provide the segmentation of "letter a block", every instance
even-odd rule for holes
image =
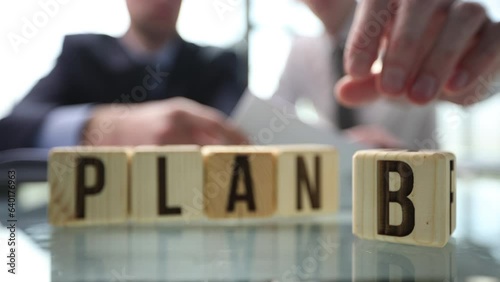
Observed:
[[[324,213],[331,213],[337,211],[339,198],[338,185],[338,156],[336,150],[329,146],[311,145],[291,145],[289,146],[278,146],[276,155],[278,171],[277,176],[278,193],[277,206],[279,215],[289,216],[301,214]]]
[[[131,218],[136,221],[144,221],[187,220],[193,220],[203,216],[202,196],[203,162],[200,147],[194,146],[152,146],[136,147],[132,161],[131,194]]]
[[[268,217],[274,214],[276,209],[276,184],[275,180],[276,168],[274,161],[273,149],[268,147],[250,146],[206,146],[201,150],[204,156],[205,170],[204,201],[205,215],[210,218]]]
[[[353,162],[353,184],[354,188],[353,205],[353,233],[361,238],[408,244],[441,247],[446,244],[455,228],[455,158],[453,154],[445,152],[429,151],[408,151],[369,150],[356,152]]]
[[[51,189],[50,203],[48,211],[49,221],[55,225],[88,224],[122,222],[126,221],[128,216],[128,161],[130,152],[123,148],[87,147],[69,147],[52,150],[49,159],[48,178]]]

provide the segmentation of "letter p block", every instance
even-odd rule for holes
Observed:
[[[407,244],[438,247],[442,247],[446,244],[455,228],[456,195],[455,190],[455,157],[452,153],[433,151],[405,151],[383,150],[368,150],[357,152],[353,158],[353,233],[360,238]]]
[[[48,209],[49,222],[56,226],[71,225],[90,225],[98,223],[108,224],[113,223],[122,223],[127,221],[128,213],[128,183],[129,173],[128,162],[132,152],[128,148],[114,147],[62,147],[51,150],[48,165],[48,179],[50,187],[50,201]]]

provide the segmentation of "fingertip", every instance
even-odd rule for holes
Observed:
[[[409,92],[407,96],[408,100],[413,104],[420,106],[425,106],[433,101],[435,99],[430,99],[420,96],[420,95],[413,92]]]
[[[349,85],[348,83],[340,84],[339,82],[335,88],[335,97],[338,103],[343,106],[351,108],[357,107],[358,105],[358,101],[351,96],[349,89]]]
[[[437,78],[427,74],[425,74],[418,77],[413,85],[410,90],[408,94],[409,99],[414,103],[420,105],[425,105],[429,103],[435,99],[437,94],[442,87],[438,83]]]
[[[356,101],[351,101],[354,100],[350,97],[349,92],[350,83],[351,79],[349,77],[345,77],[341,79],[340,79],[335,86],[334,90],[335,92],[334,94],[337,101],[340,104],[347,107],[355,107],[356,105]]]
[[[407,79],[406,72],[403,68],[395,66],[384,66],[380,74],[378,74],[376,81],[376,86],[380,93],[381,93],[385,96],[390,97],[399,97],[403,95],[407,84]]]
[[[338,82],[335,88],[337,101],[341,104],[347,107],[357,107],[362,106],[375,100],[379,97],[379,95],[375,87],[375,79],[373,75],[369,77],[364,79],[358,80],[351,77],[345,77]]]
[[[459,70],[454,73],[448,81],[446,87],[451,95],[455,92],[457,92],[464,89],[468,86],[470,80],[470,76],[468,72],[464,70]]]

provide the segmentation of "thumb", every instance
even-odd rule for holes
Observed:
[[[350,76],[346,76],[339,80],[335,86],[335,90],[337,101],[341,104],[347,107],[357,107],[365,105],[374,101],[380,96],[376,86],[376,78],[373,74],[368,77],[361,79],[355,79]]]

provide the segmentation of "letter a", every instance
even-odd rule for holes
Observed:
[[[243,201],[247,202],[249,212],[250,211],[255,211],[256,208],[253,191],[253,184],[252,177],[250,171],[250,167],[247,155],[237,155],[235,160],[231,182],[230,191],[230,195],[228,200],[227,209],[225,209],[229,212],[233,212],[235,208],[236,201]],[[238,183],[240,172],[242,172],[244,179],[244,184],[246,192],[245,194],[237,194],[238,187]]]

